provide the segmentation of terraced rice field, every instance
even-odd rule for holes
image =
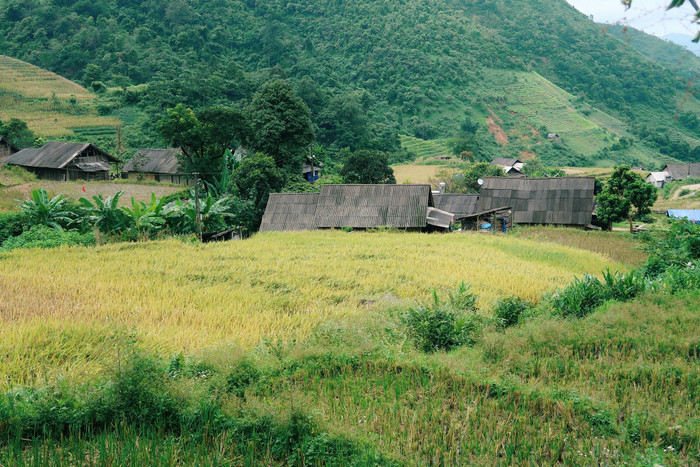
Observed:
[[[106,134],[113,134],[115,127],[121,124],[119,118],[99,116],[93,102],[97,96],[81,86],[60,76],[25,62],[0,55],[0,119],[5,120],[16,118],[25,121],[30,129],[44,138],[55,138],[77,136],[90,140],[91,133]]]
[[[399,135],[402,147],[405,149],[414,153],[420,158],[428,158],[443,155],[450,155],[453,153],[449,148],[439,141],[425,140],[405,135]]]

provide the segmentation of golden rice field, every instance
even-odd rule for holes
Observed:
[[[97,97],[83,87],[69,80],[51,72],[23,61],[2,55],[0,55],[0,91],[21,95],[26,98],[49,98],[53,95],[60,99],[66,99],[73,97],[79,100],[88,100]]]
[[[432,287],[441,292],[454,289],[460,281],[468,281],[480,298],[478,304],[486,310],[497,297],[516,295],[535,302],[544,293],[569,283],[574,275],[626,268],[603,255],[551,243],[543,243],[523,238],[471,234],[435,235],[388,232],[369,233],[319,232],[260,234],[246,241],[202,245],[173,240],[136,244],[116,244],[93,248],[61,248],[54,250],[26,250],[0,254],[0,387],[38,383],[53,379],[59,372],[70,377],[96,374],[105,364],[118,358],[115,351],[130,339],[149,351],[171,354],[181,351],[190,354],[233,345],[248,350],[264,340],[302,338],[323,321],[360,317],[367,309],[362,299],[376,300],[375,308],[403,301],[428,300]]]
[[[400,184],[427,184],[432,182],[439,172],[445,170],[445,166],[433,165],[427,165],[408,164],[404,165],[400,165],[392,166],[396,182]]]

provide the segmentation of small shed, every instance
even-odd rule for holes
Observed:
[[[7,158],[19,150],[11,143],[3,137],[0,137],[0,163],[5,162]]]
[[[532,178],[521,178],[485,177],[478,203],[478,212],[485,212],[509,206],[513,209],[513,222],[520,224],[551,224],[573,226],[585,226],[591,223],[595,203],[594,192],[596,180],[592,177]]]
[[[6,160],[6,164],[20,166],[36,174],[39,178],[58,181],[83,180],[108,180],[112,163],[120,163],[121,161],[89,143],[53,142],[48,142],[40,148],[26,148],[15,153]]]
[[[275,231],[296,231],[315,230],[316,211],[319,195],[319,193],[274,193],[270,195],[260,227],[260,232]]]
[[[684,164],[669,164],[665,166],[662,172],[666,172],[670,174],[672,180],[683,180],[689,178],[700,178],[700,163],[686,163]]]
[[[319,165],[315,165],[305,164],[302,170],[302,175],[305,180],[311,183],[319,179],[320,175],[321,168]]]
[[[686,219],[690,221],[695,224],[700,224],[700,210],[668,210],[666,214],[668,217],[676,219]]]
[[[455,221],[456,220],[462,219],[476,213],[477,211],[479,196],[478,194],[433,194],[434,203],[436,208],[452,213],[453,213]]]
[[[663,188],[664,185],[672,180],[671,175],[667,172],[651,172],[646,179],[647,183],[649,183],[659,188]]]
[[[142,180],[180,184],[185,184],[190,182],[191,178],[184,174],[180,169],[180,163],[178,157],[182,152],[181,148],[161,149],[150,149],[142,148],[137,150],[129,161],[124,165],[123,172],[127,174],[127,178],[131,180]]]

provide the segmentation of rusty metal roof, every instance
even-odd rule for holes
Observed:
[[[485,177],[477,208],[478,212],[509,206],[513,208],[513,219],[514,223],[533,224],[587,225],[591,222],[595,202],[594,195],[595,179],[590,177],[536,178],[519,178]]]
[[[111,162],[120,162],[120,160],[110,155],[89,143],[52,142],[48,142],[40,148],[27,148],[19,151],[9,157],[6,161],[7,164],[19,165],[29,167],[52,168],[62,169],[74,159],[90,149],[101,155]]]
[[[180,148],[162,149],[152,149],[142,148],[137,150],[129,161],[125,164],[123,172],[137,172],[163,174],[176,174],[180,173],[179,166],[179,160],[176,155],[183,153]],[[134,167],[134,163],[140,159],[143,163],[142,167],[137,171]]]

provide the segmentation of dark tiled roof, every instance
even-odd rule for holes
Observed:
[[[179,174],[179,162],[177,155],[182,153],[181,148],[161,149],[147,149],[143,148],[137,150],[134,155],[125,165],[123,171],[126,172],[137,172],[163,174]],[[140,159],[144,162],[140,170],[135,170],[134,163]]]
[[[459,219],[477,212],[479,196],[478,194],[434,194],[433,196],[435,207],[441,210],[450,212],[454,214],[455,219]]]
[[[430,185],[374,185],[348,184],[346,185],[323,185],[319,198],[316,213],[316,227],[321,228],[340,228],[344,227],[363,228],[371,228],[383,226],[399,228],[426,228],[427,208],[433,205]]]
[[[700,178],[700,163],[689,163],[687,164],[670,164],[665,167],[663,171],[670,173],[671,177],[675,180],[680,180],[688,178]]]
[[[53,142],[48,142],[40,148],[26,148],[10,156],[6,161],[7,164],[11,164],[29,167],[48,168],[63,168],[74,159],[86,151],[90,148],[112,162],[119,162],[119,160],[101,150],[89,143],[75,143]]]
[[[315,227],[315,216],[319,193],[274,193],[270,195],[260,227],[260,232],[271,231],[292,231],[313,230]]]
[[[478,212],[509,206],[513,208],[513,219],[514,223],[533,224],[585,225],[590,224],[594,207],[594,195],[595,179],[590,177],[536,178],[516,178],[486,177],[484,181],[478,204]]]

